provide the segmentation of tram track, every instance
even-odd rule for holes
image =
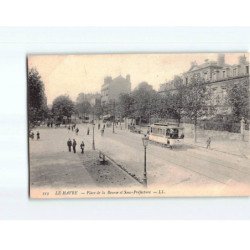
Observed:
[[[194,169],[194,166],[188,166],[187,162],[184,164],[178,160],[171,150],[169,150],[167,155],[169,155],[168,156],[167,160],[164,156],[164,160],[176,166],[181,167],[188,170],[217,182],[221,183],[225,185],[226,185],[229,179],[234,179],[233,173],[227,171],[234,170],[237,176],[238,175],[237,179],[243,177],[239,175],[241,174],[248,175],[249,177],[250,174],[246,172],[233,167],[223,164],[220,162],[216,162],[213,160],[208,159],[200,156],[196,156],[187,152],[185,152],[185,157],[186,155],[189,159],[192,158],[198,160],[201,164],[204,162],[214,164],[212,166],[208,166],[206,170],[206,171],[210,172],[209,171],[213,172],[213,166],[215,166],[218,166],[219,171],[216,172],[216,175],[220,178],[215,178],[208,174],[206,174],[202,171],[198,171],[197,169]],[[125,141],[122,134],[115,134],[117,135],[123,140],[119,140],[119,143],[120,142],[127,145],[126,141],[130,141],[133,146],[137,142],[134,138],[128,137],[127,136]],[[155,157],[158,157],[159,153],[160,152],[153,152],[151,149],[150,154]],[[225,182],[221,180],[226,179]],[[160,146],[156,145],[155,148]],[[223,168],[222,170],[221,167],[223,167]],[[225,173],[223,170],[224,169]]]

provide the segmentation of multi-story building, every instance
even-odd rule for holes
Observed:
[[[120,75],[117,77],[112,79],[112,77],[106,77],[102,86],[101,87],[101,104],[104,105],[109,104],[109,103],[114,101],[118,101],[120,95],[123,94],[130,93],[131,91],[131,86],[130,75],[127,75],[126,78],[125,78]]]
[[[240,56],[239,59],[238,64],[230,65],[225,63],[225,54],[218,54],[218,58],[217,61],[209,61],[208,59],[203,63],[199,65],[195,62],[192,62],[189,70],[180,75],[183,84],[187,86],[191,81],[194,74],[200,76],[204,81],[206,85],[211,91],[210,105],[214,106],[217,114],[230,114],[231,110],[226,100],[227,93],[227,89],[231,87],[235,84],[247,84],[249,87],[249,62],[248,58],[244,55]],[[175,91],[174,81],[170,81],[165,83],[160,86],[159,92]]]

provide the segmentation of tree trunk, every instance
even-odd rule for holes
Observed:
[[[194,124],[194,141],[196,144],[197,140],[197,121],[195,121]]]

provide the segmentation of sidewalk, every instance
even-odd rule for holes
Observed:
[[[224,153],[238,156],[250,159],[250,143],[245,141],[227,140],[217,140],[213,138],[212,137],[211,145],[211,149],[209,150],[213,150]],[[193,138],[185,138],[184,141],[185,144],[188,144],[193,146],[198,147],[206,148],[206,142],[207,138],[198,138],[196,143],[195,143]]]

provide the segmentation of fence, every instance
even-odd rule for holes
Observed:
[[[221,131],[225,131],[233,133],[240,133],[241,129],[241,127],[240,123],[236,123],[214,122],[207,121],[205,122],[199,122],[198,126],[200,129],[209,130]]]

